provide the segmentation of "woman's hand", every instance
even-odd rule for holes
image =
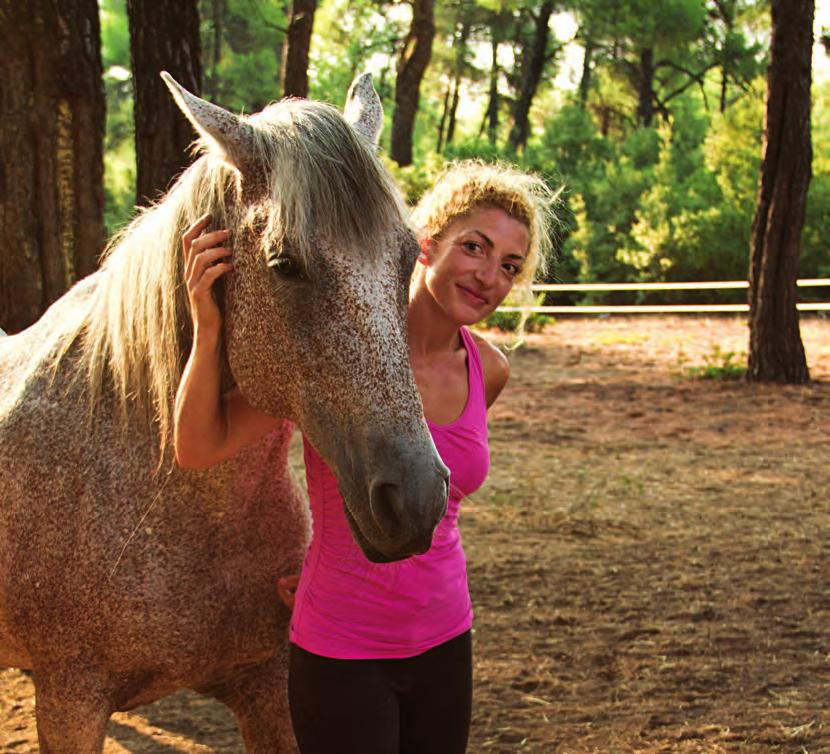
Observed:
[[[222,245],[229,237],[229,232],[223,229],[201,235],[210,222],[211,216],[206,214],[197,220],[186,232],[182,238],[185,271],[184,275],[190,304],[194,330],[218,334],[221,328],[222,320],[213,289],[213,283],[233,267],[230,249]]]
[[[299,583],[299,575],[296,574],[285,577],[279,577],[277,584],[277,591],[279,596],[282,601],[289,609],[293,610],[295,599],[296,590]]]

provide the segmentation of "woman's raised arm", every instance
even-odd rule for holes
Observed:
[[[269,431],[278,420],[252,407],[236,389],[220,394],[221,364],[221,314],[213,293],[213,282],[232,269],[231,250],[222,245],[229,237],[225,229],[203,234],[211,219],[206,214],[190,227],[182,239],[186,281],[194,332],[193,345],[176,394],[174,429],[174,444],[177,463],[184,468],[207,468],[231,456]]]

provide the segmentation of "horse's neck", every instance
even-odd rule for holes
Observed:
[[[202,494],[202,498],[208,500],[210,505],[235,508],[248,499],[261,493],[263,489],[276,491],[283,486],[291,483],[292,474],[289,459],[294,426],[289,420],[280,420],[268,434],[244,448],[231,458],[201,473],[193,474],[185,471],[191,482]]]

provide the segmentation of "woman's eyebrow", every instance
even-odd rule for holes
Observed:
[[[476,234],[483,238],[486,243],[491,247],[495,246],[493,242],[485,233],[477,229],[471,229],[470,233],[471,232]]]

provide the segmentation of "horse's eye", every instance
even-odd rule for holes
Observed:
[[[280,276],[296,278],[302,276],[302,270],[295,260],[289,256],[284,254],[280,254],[269,259],[267,263],[269,267],[277,272]]]

